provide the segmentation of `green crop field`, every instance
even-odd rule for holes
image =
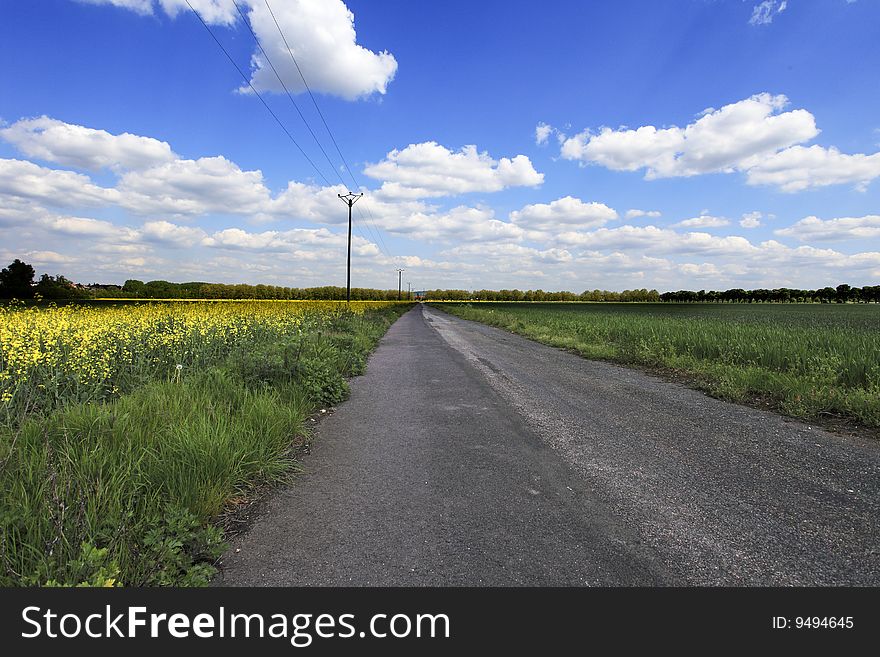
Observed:
[[[585,357],[647,366],[680,374],[712,394],[725,399],[742,402],[762,401],[785,413],[799,418],[842,417],[864,426],[880,428],[880,304],[800,304],[550,303],[486,303],[436,303],[436,307],[456,316],[496,326],[553,346],[569,349]]]

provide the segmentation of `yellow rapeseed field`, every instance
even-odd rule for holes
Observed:
[[[362,314],[366,309],[387,306],[390,302],[280,301],[175,301],[154,303],[30,307],[12,306],[0,307],[0,405],[23,407],[43,405],[48,397],[57,401],[89,401],[102,399],[119,392],[123,382],[147,377],[178,376],[185,369],[213,362],[234,347],[274,335],[285,336],[344,313]]]

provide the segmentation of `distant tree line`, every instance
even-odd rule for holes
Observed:
[[[197,282],[175,283],[160,280],[145,282],[133,279],[126,281],[120,290],[104,290],[103,297],[170,299],[247,299],[270,300],[346,300],[346,288],[338,286],[327,286],[304,288],[268,285],[226,284]],[[365,288],[351,288],[351,300],[398,300],[398,290],[384,290]],[[406,298],[407,293],[403,291],[402,298]]]
[[[538,289],[523,291],[517,289],[487,290],[472,291],[453,289],[447,290],[437,289],[425,291],[424,298],[428,300],[466,301],[528,301],[535,302],[558,301],[602,301],[625,302],[656,302],[661,300],[661,295],[655,290],[640,289],[617,292],[602,290],[585,291],[580,294],[567,291],[549,292]]]
[[[876,303],[880,302],[880,285],[876,286],[852,287],[846,284],[842,284],[835,287],[826,287],[813,290],[786,288],[745,290],[737,288],[724,291],[704,290],[696,291],[682,290],[674,292],[667,292],[660,295],[660,299],[665,302],[693,303],[710,302],[745,303],[765,303],[769,302],[782,303],[847,303],[851,302]]]
[[[104,298],[181,299],[338,300],[345,300],[345,287],[329,286],[303,288],[266,285],[226,284],[199,282],[176,283],[160,280],[145,282],[134,279],[127,280],[124,285],[77,284],[60,275],[54,277],[44,273],[35,283],[35,269],[31,266],[18,259],[0,271],[0,299],[32,299],[36,297],[49,300]],[[564,301],[619,302],[736,303],[880,303],[880,285],[859,287],[843,284],[836,286],[812,290],[787,288],[745,290],[738,288],[723,291],[687,290],[661,293],[643,288],[619,292],[594,289],[579,294],[567,291],[520,290],[516,289],[488,290],[436,289],[419,293],[419,298],[428,300],[471,301],[529,301],[533,302]],[[397,289],[384,290],[367,288],[351,288],[352,300],[397,300]]]

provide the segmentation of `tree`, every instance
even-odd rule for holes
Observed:
[[[89,297],[87,292],[78,288],[70,281],[61,275],[54,277],[44,273],[33,290],[44,299],[80,299]]]
[[[123,291],[131,296],[138,297],[143,295],[144,291],[144,284],[142,281],[135,279],[130,279],[125,281],[123,287]]]
[[[0,271],[0,298],[7,298],[28,299],[33,298],[34,294],[33,285],[35,271],[32,266],[25,263],[16,258],[8,267]]]

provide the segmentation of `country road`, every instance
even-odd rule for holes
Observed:
[[[880,510],[880,443],[837,435],[769,413],[727,403],[635,370],[591,361],[420,305],[393,324],[372,357],[365,375],[352,381],[352,397],[319,425],[303,475],[272,497],[265,512],[249,532],[235,539],[216,582],[223,585],[858,585],[880,585],[880,548],[877,543]]]

